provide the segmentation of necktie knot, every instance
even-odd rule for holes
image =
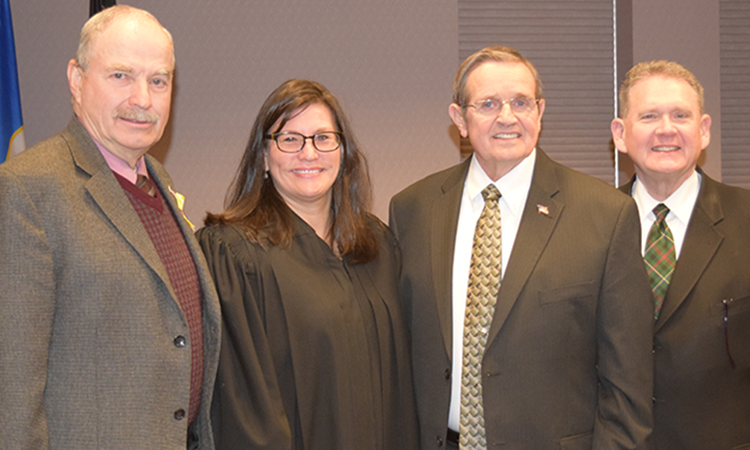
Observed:
[[[155,197],[156,194],[154,185],[148,177],[140,174],[138,174],[137,177],[136,186],[151,197]]]
[[[654,207],[653,212],[656,216],[656,220],[660,222],[665,220],[666,217],[670,210],[669,209],[665,204],[661,203]]]
[[[492,201],[497,202],[501,196],[500,192],[498,190],[494,184],[490,184],[481,192],[485,202],[489,202]]]

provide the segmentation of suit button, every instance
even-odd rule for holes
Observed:
[[[449,368],[445,369],[444,376],[446,380],[449,380],[451,377],[451,370],[452,369]]]
[[[185,416],[185,410],[180,408],[181,409],[176,410],[173,415],[175,419],[176,420],[181,421]]]
[[[180,335],[175,338],[173,342],[174,342],[175,347],[180,348],[182,348],[186,346],[186,339],[185,337]]]
[[[442,447],[444,443],[444,441],[442,437],[441,436],[437,436],[436,441],[438,447]]]

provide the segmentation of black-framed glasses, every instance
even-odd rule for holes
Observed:
[[[499,114],[505,104],[509,105],[514,114],[529,114],[536,106],[539,102],[541,100],[537,98],[521,97],[505,100],[499,100],[491,98],[481,100],[473,104],[464,105],[464,108],[473,107],[477,113],[486,116],[493,116]]]
[[[306,136],[300,133],[294,132],[283,132],[267,134],[265,139],[273,139],[280,151],[287,153],[296,153],[301,151],[304,147],[306,140],[310,139],[315,149],[321,152],[331,152],[337,150],[341,144],[341,132],[320,132],[310,136]]]

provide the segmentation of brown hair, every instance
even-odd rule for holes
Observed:
[[[371,191],[366,159],[360,150],[338,100],[322,85],[313,81],[293,79],[285,82],[270,94],[262,106],[255,120],[247,146],[233,183],[227,195],[226,209],[221,215],[208,214],[205,221],[207,225],[235,223],[244,227],[251,241],[260,242],[261,233],[272,245],[289,246],[296,230],[294,214],[277,191],[271,178],[265,176],[264,155],[267,149],[267,135],[278,130],[270,130],[278,120],[280,130],[292,118],[294,113],[312,104],[322,104],[331,111],[337,129],[341,134],[341,165],[339,173],[332,187],[331,218],[331,228],[329,232],[338,247],[339,252],[353,264],[370,261],[377,256],[378,243],[371,225],[372,220],[369,210]]]
[[[489,46],[471,55],[463,61],[459,68],[454,81],[453,88],[454,91],[453,102],[460,106],[464,107],[469,95],[466,91],[466,85],[469,74],[475,69],[486,62],[490,61],[505,62],[518,62],[524,64],[531,72],[535,81],[535,97],[539,99],[542,98],[542,84],[538,72],[531,62],[526,59],[518,52],[511,48],[503,46]]]
[[[692,87],[698,96],[699,106],[701,115],[705,112],[704,107],[704,90],[701,84],[691,72],[681,65],[675,62],[664,60],[657,60],[659,61],[642,62],[631,68],[627,73],[619,92],[619,103],[620,117],[627,116],[629,105],[629,94],[633,86],[639,81],[643,79],[655,76],[659,76],[684,80]]]

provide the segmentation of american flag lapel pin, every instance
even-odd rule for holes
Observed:
[[[538,213],[541,214],[545,215],[549,215],[549,209],[548,207],[544,205],[538,204],[537,207]]]

